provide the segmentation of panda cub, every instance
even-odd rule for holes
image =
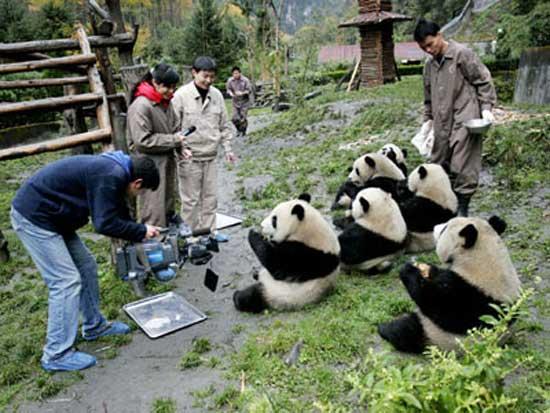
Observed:
[[[349,180],[357,186],[368,187],[377,187],[391,194],[395,197],[397,195],[396,190],[398,182],[405,179],[405,175],[389,158],[379,153],[369,153],[355,160],[351,171],[349,175]]]
[[[391,261],[403,252],[406,244],[407,228],[397,204],[392,198],[390,194],[378,188],[368,188],[359,192],[352,205],[352,215],[355,223],[348,225],[339,237],[341,252],[341,261],[344,269],[355,269],[363,271],[376,272],[383,271],[391,265]]]
[[[334,285],[339,269],[339,260],[340,248],[336,234],[318,211],[309,204],[311,197],[307,194],[303,194],[298,199],[280,203],[261,224],[262,229],[261,234],[254,230],[249,231],[249,243],[263,267],[256,278],[258,282],[242,290],[236,291],[233,298],[237,310],[257,313],[267,308],[282,309],[295,309],[320,300]]]
[[[357,194],[363,189],[367,187],[380,187],[396,196],[394,182],[388,182],[383,177],[387,176],[391,178],[397,176],[394,168],[388,167],[386,163],[381,163],[378,168],[378,172],[371,175],[376,179],[366,182],[371,178],[367,178],[363,180],[359,179],[352,180],[351,174],[346,181],[342,184],[338,190],[334,201],[332,205],[331,209],[336,209],[340,207],[350,207]],[[396,145],[390,143],[383,146],[377,153],[383,155],[389,159],[402,171],[403,175],[397,177],[398,180],[405,179],[407,172],[407,167],[405,161],[407,154],[406,150],[402,150]],[[350,174],[358,165],[356,160],[353,167],[349,169]],[[362,185],[360,182],[364,182]]]
[[[458,201],[452,189],[448,175],[439,164],[423,164],[416,168],[408,177],[407,184],[410,195],[399,194],[400,201],[399,205],[409,233],[409,240],[407,251],[414,252],[432,250],[435,246],[433,228],[437,225],[446,222],[457,215]]]
[[[407,176],[408,172],[406,162],[407,153],[406,149],[401,149],[396,145],[391,143],[387,143],[377,152],[387,157],[394,162],[399,169],[403,172],[404,176]]]
[[[436,250],[438,257],[445,267],[438,267],[424,264],[416,265],[409,263],[400,270],[400,277],[409,294],[417,306],[417,310],[388,323],[381,324],[378,329],[380,335],[398,350],[407,352],[422,353],[427,345],[436,345],[445,350],[452,350],[458,347],[457,339],[463,338],[467,331],[475,327],[488,327],[479,317],[483,315],[498,316],[491,304],[511,304],[519,297],[521,284],[504,243],[499,235],[506,229],[506,223],[494,215],[488,222],[479,218],[455,218],[435,228],[434,233],[437,245]]]

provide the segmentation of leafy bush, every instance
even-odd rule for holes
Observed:
[[[512,103],[515,89],[516,71],[502,71],[500,72],[492,72],[493,80],[497,94],[497,98],[499,103]]]
[[[523,187],[530,188],[537,182],[543,182],[547,172],[547,160],[550,149],[550,116],[542,116],[537,118],[506,125],[499,125],[492,129],[485,139],[485,160],[490,164],[496,166],[495,170],[498,177],[505,181],[507,187],[519,189]]]
[[[454,352],[444,352],[435,347],[430,347],[427,353],[427,363],[409,363],[402,368],[391,363],[391,358],[386,355],[376,354],[371,350],[362,366],[347,377],[353,393],[359,396],[359,404],[374,412],[515,412],[518,400],[504,393],[504,379],[521,364],[528,361],[528,356],[517,359],[512,357],[506,346],[500,346],[501,342],[508,333],[508,325],[523,312],[528,297],[534,292],[528,289],[512,306],[497,307],[500,317],[487,316],[483,318],[492,328],[471,331],[469,337],[461,343],[461,357]]]
[[[550,45],[550,3],[539,3],[531,14],[529,22],[530,28],[530,37],[533,46],[543,46]]]

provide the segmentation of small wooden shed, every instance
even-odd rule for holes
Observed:
[[[354,18],[339,25],[339,27],[358,27],[360,32],[361,40],[360,45],[361,49],[360,78],[360,84],[364,87],[371,87],[394,81],[397,75],[394,53],[393,30],[393,26],[394,22],[412,20],[412,18],[401,14],[393,13],[391,0],[358,0],[359,6],[359,15]]]

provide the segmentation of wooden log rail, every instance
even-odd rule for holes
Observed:
[[[41,53],[64,50],[80,50],[80,42],[76,39],[57,39],[53,40],[42,40],[14,43],[0,43],[0,56],[5,56],[24,53]],[[135,31],[131,33],[116,34],[112,36],[91,36],[88,38],[91,46],[95,48],[105,48],[116,47],[133,46],[138,35]]]
[[[88,53],[84,54],[43,60],[20,62],[0,65],[0,74],[6,74],[22,72],[66,66],[90,65],[96,63],[96,58],[95,54]]]
[[[62,110],[71,106],[80,106],[92,103],[102,102],[106,95],[99,93],[87,93],[85,94],[50,98],[21,102],[0,104],[0,116],[23,112],[41,110]]]
[[[8,81],[0,81],[0,90],[15,89],[19,89],[41,87],[62,86],[78,84],[88,84],[88,76],[76,76],[74,77],[55,78],[35,79],[20,80]],[[113,78],[117,81],[121,81],[121,75],[114,75]]]
[[[40,87],[59,86],[79,84],[85,84],[89,82],[87,76],[79,76],[77,77],[54,78],[38,79],[19,80],[11,81],[4,81],[0,80],[0,89],[14,89],[33,88]]]
[[[97,68],[94,64],[88,67],[88,79],[90,83],[90,90],[94,93],[102,96],[102,102],[96,107],[97,120],[98,124],[101,129],[107,129],[111,130],[111,126],[110,119],[108,102],[106,97],[106,93]],[[91,45],[84,29],[82,25],[79,25],[76,35],[80,45],[83,54],[87,54],[91,53]]]
[[[0,150],[0,161],[21,158],[27,156],[48,152],[71,148],[85,144],[109,141],[111,138],[111,128],[107,129],[100,129],[78,134],[50,140],[42,142],[14,147]]]

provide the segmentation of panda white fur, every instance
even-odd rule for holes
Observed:
[[[498,315],[490,304],[512,303],[519,297],[521,284],[504,243],[499,235],[506,229],[506,223],[494,215],[488,222],[479,218],[454,218],[446,224],[438,225],[434,231],[437,256],[446,267],[428,266],[429,270],[423,275],[417,266],[409,263],[401,269],[400,277],[410,296],[417,305],[417,310],[388,323],[380,325],[378,329],[380,335],[400,351],[419,353],[423,351],[427,345],[436,345],[445,350],[457,349],[458,344],[457,339],[463,338],[467,331],[475,327],[489,327],[479,319],[483,315]]]
[[[320,300],[333,286],[339,271],[339,260],[340,248],[336,234],[328,223],[316,209],[309,204],[310,198],[309,194],[303,194],[298,199],[284,202],[275,207],[268,217],[261,224],[262,230],[261,234],[254,230],[249,231],[249,243],[263,267],[259,272],[256,283],[243,290],[236,291],[233,298],[237,310],[256,313],[268,308],[281,309],[295,309]]]
[[[332,211],[341,207],[346,208],[350,207],[357,194],[365,187],[356,185],[348,178],[340,187],[337,192],[335,199],[331,207]]]
[[[444,223],[457,215],[458,200],[452,189],[450,180],[444,169],[439,164],[422,164],[414,170],[408,177],[407,184],[410,195],[398,195],[400,208],[409,232],[409,240],[406,251],[413,252],[432,250],[435,246],[433,234],[433,229],[436,225]]]
[[[367,170],[360,160],[362,157],[355,161],[352,168],[350,168],[348,178],[339,188],[331,208],[332,210],[342,207],[350,207],[357,194],[363,189],[370,187],[379,187],[384,190],[390,192],[395,197],[397,196],[395,183],[406,178],[407,173],[407,169],[405,161],[406,155],[406,150],[401,150],[397,145],[391,144],[386,144],[376,153],[386,157],[396,166],[402,171],[402,176],[387,163],[382,161],[376,163],[380,158],[376,157],[370,158],[374,160],[367,163]]]
[[[387,157],[395,163],[405,176],[408,174],[406,162],[407,153],[406,149],[401,149],[396,145],[391,143],[387,143],[377,152]]]
[[[341,261],[343,269],[356,269],[362,271],[378,272],[389,268],[392,260],[399,256],[404,251],[407,234],[407,227],[397,204],[392,198],[390,194],[378,188],[368,188],[359,192],[352,205],[352,215],[354,222],[346,227],[342,234],[338,237],[341,249]]]
[[[352,169],[349,175],[349,180],[357,186],[364,186],[368,183],[370,187],[378,187],[388,192],[392,193],[392,188],[386,189],[387,181],[391,185],[395,185],[395,182],[405,179],[403,172],[387,157],[379,153],[368,153],[355,160],[353,164]],[[373,183],[379,183],[376,185]]]

